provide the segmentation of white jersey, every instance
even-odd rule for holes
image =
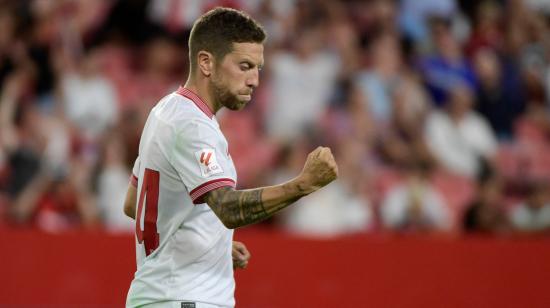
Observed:
[[[190,90],[180,87],[177,91],[163,98],[150,112],[140,140],[139,155],[133,168],[132,183],[137,186],[136,223],[136,243],[137,269],[128,294],[126,306],[133,307],[164,301],[190,301],[226,307],[234,306],[234,283],[231,252],[233,231],[226,228],[202,198],[208,192],[219,187],[236,185],[236,172],[228,151],[228,145],[213,114],[202,100]]]

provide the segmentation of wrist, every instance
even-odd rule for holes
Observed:
[[[302,197],[310,194],[315,191],[315,190],[303,176],[300,176],[291,181],[291,182],[295,191],[296,191],[298,196]]]

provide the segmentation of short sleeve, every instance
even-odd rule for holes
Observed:
[[[172,158],[172,163],[187,189],[194,204],[204,203],[203,198],[206,193],[215,189],[226,186],[235,187],[235,173],[234,166],[228,154],[226,141],[221,132],[214,124],[201,119],[194,119],[184,126],[180,132],[176,134],[174,151]]]
[[[132,169],[132,173],[130,177],[130,184],[135,187],[137,188],[138,184],[138,177],[140,164],[140,160],[139,156],[138,156],[135,161]]]

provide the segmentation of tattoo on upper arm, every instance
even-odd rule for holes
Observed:
[[[265,209],[262,200],[262,195],[263,189],[257,189],[237,191],[228,187],[223,187],[210,192],[205,196],[205,200],[222,221],[227,225],[233,227],[238,227],[258,222],[271,216],[272,213],[268,213]]]

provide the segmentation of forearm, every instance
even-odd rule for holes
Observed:
[[[305,189],[298,178],[278,185],[253,189],[241,190],[235,190],[228,187],[221,188],[210,192],[205,196],[205,200],[227,228],[236,228],[262,221],[270,217],[274,214],[306,195],[312,192],[314,189]]]

